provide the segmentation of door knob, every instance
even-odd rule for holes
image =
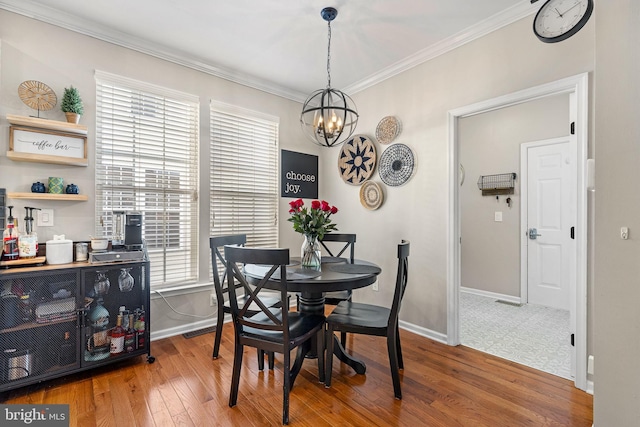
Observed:
[[[543,235],[537,233],[537,229],[535,228],[530,228],[528,231],[528,233],[529,239],[534,240],[538,237]]]

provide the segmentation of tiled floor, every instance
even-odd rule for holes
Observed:
[[[466,346],[566,378],[571,379],[570,362],[570,341],[569,312],[541,306],[531,305],[517,306],[498,302],[494,299],[465,292],[460,292],[460,329],[461,343]]]

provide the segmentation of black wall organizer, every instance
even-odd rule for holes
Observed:
[[[482,196],[506,195],[509,194],[514,194],[514,190],[516,177],[516,173],[505,173],[503,174],[497,174],[480,176],[477,183],[479,188],[482,192]]]

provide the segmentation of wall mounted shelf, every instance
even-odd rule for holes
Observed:
[[[517,176],[516,173],[504,173],[500,174],[488,175],[480,176],[478,180],[478,188],[482,191],[482,195],[485,196],[501,195],[514,194],[515,181]]]
[[[56,121],[52,120],[32,117],[28,117],[8,114],[6,117],[10,124],[14,125],[31,127],[33,128],[54,130],[83,135],[88,135],[87,127],[82,125],[72,123]]]
[[[8,192],[7,197],[11,199],[23,199],[46,200],[73,201],[88,201],[88,195],[68,194],[62,194],[40,193],[30,193]]]
[[[20,161],[78,166],[88,166],[87,153],[87,127],[77,124],[37,118],[12,115],[6,115],[10,125],[10,142],[6,157],[14,161]]]

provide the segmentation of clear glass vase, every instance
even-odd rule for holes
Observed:
[[[320,269],[321,263],[321,251],[317,236],[308,235],[304,235],[304,238],[301,249],[301,265],[304,267]]]

